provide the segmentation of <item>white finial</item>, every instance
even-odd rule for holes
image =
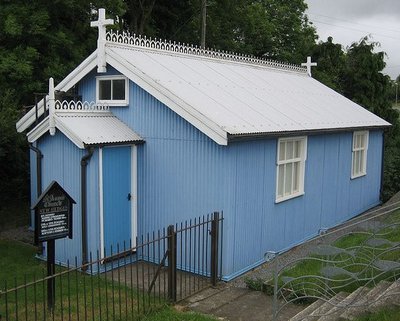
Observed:
[[[101,7],[98,11],[98,20],[96,21],[92,21],[91,23],[91,27],[97,27],[98,29],[97,53],[98,66],[97,70],[100,74],[106,72],[105,46],[106,40],[106,26],[109,25],[113,25],[115,20],[111,19],[105,19],[105,9]]]
[[[49,80],[49,131],[51,136],[54,136],[56,131],[55,124],[55,120],[54,116],[55,112],[55,95],[54,84],[54,80],[55,79],[51,78]],[[46,107],[45,105],[44,109]]]
[[[311,60],[311,56],[309,56],[307,57],[307,61],[306,63],[302,63],[301,66],[306,67],[307,67],[307,72],[310,77],[312,76],[311,71],[311,67],[316,66],[317,66],[317,63],[316,62],[312,62]]]

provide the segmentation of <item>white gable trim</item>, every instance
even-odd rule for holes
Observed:
[[[36,141],[49,130],[49,116],[48,116],[44,119],[43,119],[41,123],[40,123],[33,129],[29,132],[27,134],[27,138],[29,143],[32,143]]]
[[[49,117],[47,116],[43,121],[27,134],[27,136],[28,142],[32,143],[36,141],[42,136],[48,132],[49,128]],[[80,149],[84,149],[84,144],[83,142],[79,137],[74,134],[59,121],[57,117],[55,117],[55,124],[57,129],[58,129],[70,140]]]
[[[227,132],[222,129],[215,123],[197,111],[191,106],[169,91],[139,70],[131,63],[127,61],[108,48],[106,58],[108,63],[157,99],[194,126],[217,143],[221,145],[227,145],[228,143]]]
[[[89,56],[76,68],[65,78],[55,87],[55,90],[63,91],[67,91],[71,88],[92,70],[98,65],[96,60],[97,54],[97,49]],[[25,130],[35,122],[35,108],[33,108],[19,120],[16,125],[17,132],[22,132]],[[40,117],[44,112],[43,105],[44,103],[42,99],[38,104],[38,116]]]

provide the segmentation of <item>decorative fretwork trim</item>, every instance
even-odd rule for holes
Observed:
[[[106,35],[106,39],[108,42],[122,44],[137,47],[155,50],[171,52],[188,55],[199,56],[224,60],[247,63],[257,65],[304,73],[307,73],[307,69],[297,65],[278,62],[271,60],[258,58],[250,55],[245,55],[233,53],[231,52],[207,49],[200,48],[196,46],[187,44],[183,44],[155,38],[154,39],[139,35],[134,34],[132,35],[128,32],[121,33],[110,31]]]
[[[76,112],[83,111],[81,112],[95,111],[93,112],[109,111],[109,106],[106,104],[99,104],[92,101],[93,102],[83,101],[69,101],[63,100],[65,101],[56,100],[55,103],[55,111],[58,112],[69,112],[71,111]]]

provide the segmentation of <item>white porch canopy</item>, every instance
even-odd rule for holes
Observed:
[[[74,111],[68,110],[57,110],[54,115],[55,123],[55,127],[73,142],[77,146],[82,149],[95,145],[105,145],[131,143],[138,143],[143,142],[142,138],[114,115],[106,108],[103,110],[78,110]],[[37,140],[49,130],[49,117],[46,117],[43,121],[27,134],[28,140],[31,143]]]

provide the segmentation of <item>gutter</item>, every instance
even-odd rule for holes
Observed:
[[[369,126],[355,127],[339,128],[319,129],[307,130],[285,131],[274,132],[256,133],[230,134],[228,134],[228,142],[243,141],[271,138],[282,137],[286,137],[308,135],[315,135],[336,133],[347,132],[351,131],[372,130],[384,130],[393,125],[381,125],[377,126]]]
[[[37,197],[38,199],[42,192],[42,161],[43,155],[39,148],[35,147],[33,143],[29,143],[29,148],[36,153],[36,180]],[[41,241],[38,245],[38,255],[43,255],[43,251],[44,249],[43,244]]]
[[[82,265],[88,264],[88,256],[87,235],[87,174],[86,176],[87,170],[87,166],[93,154],[94,150],[93,148],[89,148],[86,153],[81,159],[81,212],[82,218],[81,216],[82,242]]]

